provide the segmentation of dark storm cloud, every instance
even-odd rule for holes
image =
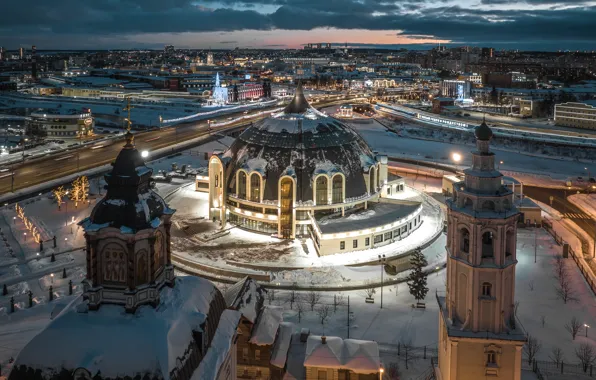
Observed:
[[[536,42],[562,45],[564,41],[596,41],[596,7],[583,6],[578,8],[537,10],[530,5],[523,11],[453,7],[441,7],[437,2],[431,8],[427,0],[394,1],[380,0],[205,0],[199,2],[192,0],[96,0],[92,1],[68,0],[53,1],[41,0],[20,0],[4,4],[0,17],[0,41],[19,41],[23,38],[48,37],[77,39],[109,36],[120,37],[140,33],[171,33],[279,29],[302,30],[331,27],[343,29],[396,30],[413,37],[428,36],[465,43],[497,43]],[[526,0],[527,4],[580,4],[576,0]],[[514,0],[481,0],[483,4],[504,4]],[[256,11],[266,7],[276,10],[269,14]]]

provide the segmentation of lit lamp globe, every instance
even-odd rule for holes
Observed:
[[[141,153],[141,157],[146,158],[149,156],[149,152],[147,150],[143,150]]]

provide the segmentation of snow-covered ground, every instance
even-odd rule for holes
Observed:
[[[284,321],[294,322],[298,328],[308,327],[312,333],[347,337],[348,314],[347,301],[348,296],[353,317],[350,323],[350,338],[374,340],[380,343],[384,364],[399,360],[400,368],[405,370],[404,356],[397,357],[395,353],[397,343],[411,341],[411,345],[422,348],[427,345],[429,357],[434,354],[431,348],[436,348],[438,341],[438,308],[434,292],[445,292],[445,270],[429,275],[428,282],[429,292],[426,298],[426,309],[412,309],[413,301],[406,284],[385,286],[383,292],[383,309],[380,308],[380,288],[376,288],[375,304],[365,303],[365,290],[320,293],[321,299],[314,311],[310,311],[310,305],[305,301],[307,292],[300,293],[303,305],[299,323],[296,304],[290,309],[290,292],[277,290],[272,304],[284,306]],[[549,355],[554,347],[562,348],[566,363],[576,363],[575,348],[587,341],[596,345],[596,334],[590,331],[586,339],[583,327],[574,341],[564,327],[573,316],[583,323],[590,325],[596,322],[596,306],[593,295],[572,259],[566,259],[565,264],[571,274],[572,287],[578,301],[565,304],[555,295],[556,280],[553,275],[553,261],[555,256],[561,253],[561,249],[543,229],[525,229],[518,232],[518,261],[516,277],[516,299],[519,303],[518,316],[526,331],[540,340],[543,345],[536,358],[549,361]],[[415,379],[430,366],[430,361],[419,358],[412,363],[412,369],[404,372],[404,380]],[[316,310],[323,305],[330,305],[333,311],[334,298],[342,303],[323,325]],[[534,264],[534,240],[538,241],[537,260]],[[422,356],[422,350],[415,354]],[[544,327],[541,323],[544,316]]]
[[[353,124],[352,127],[360,133],[374,151],[391,156],[417,159],[445,164],[454,164],[451,158],[454,153],[459,153],[463,160],[458,164],[463,167],[469,167],[472,163],[472,157],[470,153],[475,147],[454,142],[421,140],[409,137],[401,137],[392,132],[387,131],[381,124],[376,122],[371,124]],[[585,167],[589,168],[591,172],[596,172],[596,165],[592,163],[587,164],[568,160],[544,157],[539,158],[531,155],[510,151],[506,151],[493,148],[497,162],[503,161],[503,165],[499,163],[500,169],[531,174],[541,174],[548,173],[553,179],[566,179],[571,176],[586,176]]]
[[[596,219],[596,194],[573,194],[566,199],[570,202],[579,208],[585,213],[589,215],[594,219]]]

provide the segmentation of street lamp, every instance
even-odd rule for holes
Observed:
[[[590,327],[589,325],[585,324],[584,323],[585,331],[585,335],[586,339],[588,335],[588,330]]]
[[[585,166],[584,170],[586,170],[588,175],[588,182],[590,179],[590,171],[587,166],[586,168]]]
[[[498,168],[500,171],[500,165],[504,164],[504,161],[500,160],[502,161],[499,161],[499,164]]]
[[[453,154],[452,152],[452,157],[453,161],[456,163],[456,167],[459,171],[459,164],[462,160],[462,155],[459,153],[455,152]]]
[[[143,150],[141,153],[141,157],[143,158],[147,158],[149,156],[149,152],[147,150]]]
[[[52,285],[54,282],[54,275],[55,274],[51,273],[51,279]]]
[[[378,255],[378,259],[381,266],[381,303],[380,307],[382,310],[383,306],[383,280],[384,266],[386,263],[386,259],[384,253],[381,257],[381,255]]]
[[[383,378],[384,368],[381,367],[379,370],[379,379],[382,380]]]

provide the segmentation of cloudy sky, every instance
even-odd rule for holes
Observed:
[[[476,45],[537,50],[596,50],[596,0],[376,0],[85,0],[15,0],[4,3],[0,12],[0,45],[11,49],[35,44],[40,49],[133,48],[162,48],[165,43],[185,48],[223,48],[246,47],[297,48],[309,42],[328,42],[353,46],[422,47],[439,43]]]

